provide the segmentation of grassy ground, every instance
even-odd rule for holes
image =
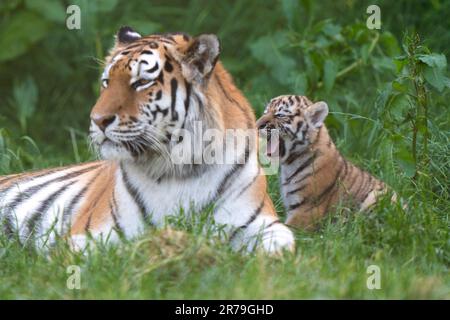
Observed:
[[[120,25],[131,25],[143,33],[185,31],[194,35],[206,32],[217,33],[222,41],[222,60],[259,115],[264,105],[271,97],[285,93],[305,94],[313,99],[327,101],[331,112],[326,125],[344,155],[391,185],[408,205],[408,210],[384,200],[370,214],[364,215],[342,209],[327,220],[317,232],[296,231],[297,253],[280,258],[271,258],[258,254],[246,256],[231,252],[227,245],[203,235],[210,228],[202,219],[173,221],[168,229],[150,230],[140,238],[117,247],[100,247],[88,256],[73,254],[61,243],[46,256],[7,241],[0,234],[0,299],[43,298],[234,298],[272,298],[277,299],[318,298],[450,298],[450,242],[449,233],[450,129],[448,67],[441,55],[432,55],[424,48],[411,60],[421,64],[417,75],[406,67],[404,34],[405,30],[416,30],[431,51],[448,55],[450,34],[448,24],[450,4],[444,1],[378,1],[382,11],[382,30],[368,30],[365,24],[366,10],[371,1],[302,1],[288,0],[263,4],[259,1],[237,0],[232,3],[196,0],[152,1],[152,6],[142,6],[140,2],[105,0],[100,5],[93,1],[77,0],[82,12],[82,29],[77,31],[66,30],[63,1],[49,3],[43,10],[31,1],[15,0],[0,5],[0,165],[0,175],[90,160],[86,137],[90,109],[98,95],[100,69],[96,60],[102,59],[111,44],[112,36]],[[381,290],[369,290],[366,285],[369,265],[377,265],[381,272]],[[67,288],[67,268],[74,265],[81,269],[81,290]],[[276,175],[270,178],[270,192],[281,216],[285,213],[280,201]],[[428,145],[424,147],[424,123],[420,116],[424,100],[427,104]],[[422,158],[414,159],[412,148],[414,123],[419,134],[417,151]],[[417,99],[414,83],[418,78],[426,99]]]
[[[150,230],[140,238],[117,247],[99,246],[88,255],[72,254],[62,242],[46,256],[2,239],[0,253],[0,299],[48,298],[65,299],[71,298],[172,299],[283,299],[314,298],[389,298],[450,299],[450,279],[448,275],[448,212],[439,212],[438,207],[426,202],[420,196],[409,200],[409,209],[403,210],[400,205],[393,205],[386,199],[369,215],[356,215],[342,210],[333,221],[326,221],[318,232],[296,232],[297,253],[279,258],[270,258],[261,254],[247,256],[231,252],[227,245],[209,237],[201,236],[210,227],[200,220],[194,222],[185,220],[174,222],[172,226],[159,230]],[[381,289],[368,290],[366,283],[369,276],[366,269],[371,265],[378,265],[381,273]],[[80,267],[80,289],[69,289],[67,283],[73,273],[66,268],[73,265]]]

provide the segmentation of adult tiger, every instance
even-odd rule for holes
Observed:
[[[228,148],[223,151],[242,160],[233,164],[175,163],[171,152],[180,145],[198,144],[197,123],[203,128],[223,132],[227,129],[251,129],[256,126],[252,108],[236,87],[218,59],[220,48],[217,37],[213,35],[201,35],[195,38],[182,34],[151,35],[143,37],[128,27],[122,27],[117,34],[115,44],[106,60],[106,65],[101,79],[102,87],[100,95],[91,113],[90,137],[98,153],[106,160],[67,167],[4,177],[0,182],[4,228],[9,235],[18,232],[22,240],[31,238],[40,243],[54,241],[54,230],[70,235],[71,243],[78,248],[85,248],[89,234],[95,237],[107,237],[112,241],[122,232],[128,238],[138,235],[146,225],[163,225],[166,216],[179,213],[181,208],[198,211],[213,203],[214,222],[224,225],[233,248],[251,250],[260,244],[267,252],[277,252],[283,249],[293,250],[294,240],[291,231],[278,221],[272,202],[266,191],[266,181],[260,170],[255,145],[247,142],[244,148]],[[195,139],[184,139],[181,130],[190,133]],[[201,141],[200,149],[211,147]],[[218,139],[215,145],[224,143]]]

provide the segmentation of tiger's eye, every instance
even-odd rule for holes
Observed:
[[[136,89],[142,86],[149,84],[149,83],[153,81],[152,80],[146,79],[140,79],[136,81],[131,85],[134,88],[132,89]]]

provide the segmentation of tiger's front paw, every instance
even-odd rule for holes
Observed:
[[[265,251],[271,254],[275,254],[275,255],[283,253],[284,251],[295,252],[295,239],[293,234],[291,230],[285,225],[281,223],[276,223],[265,229],[262,238],[262,246]]]
[[[232,237],[231,245],[236,251],[243,250],[248,253],[252,253],[256,250],[261,250],[272,255],[277,255],[287,251],[294,252],[295,248],[295,240],[292,231],[285,225],[280,222],[268,221],[266,220],[259,224],[254,224],[243,230],[237,230]]]

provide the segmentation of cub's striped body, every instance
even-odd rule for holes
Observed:
[[[311,228],[339,202],[356,205],[361,210],[365,210],[376,202],[377,196],[387,191],[385,184],[368,173],[360,169],[348,161],[340,154],[328,133],[327,129],[323,123],[328,113],[328,108],[325,102],[313,103],[304,96],[281,96],[271,100],[267,107],[264,115],[258,120],[257,125],[260,129],[280,129],[281,184],[282,196],[288,215],[287,224],[304,228]]]
[[[121,233],[129,238],[140,234],[147,225],[162,226],[167,216],[178,214],[181,210],[196,212],[212,205],[215,223],[224,225],[233,248],[251,250],[259,244],[270,253],[284,249],[294,249],[294,240],[291,231],[278,221],[272,202],[266,191],[266,181],[260,170],[255,146],[246,144],[244,149],[224,148],[224,153],[242,161],[228,164],[175,163],[171,156],[174,149],[194,145],[202,150],[212,146],[196,139],[198,133],[194,128],[199,122],[202,129],[214,129],[221,132],[227,129],[254,129],[255,118],[251,107],[233,83],[230,76],[218,61],[219,43],[214,35],[204,35],[194,38],[181,34],[155,35],[143,37],[126,26],[119,31],[115,47],[111,51],[103,73],[101,94],[91,113],[90,135],[96,151],[105,160],[63,168],[5,177],[0,180],[0,217],[4,222],[4,230],[9,234],[19,233],[22,240],[31,238],[39,243],[52,243],[54,236],[48,236],[50,230],[69,236],[75,248],[83,248],[86,244],[87,234],[111,240],[117,239]],[[190,140],[181,135],[181,129],[195,137]],[[222,147],[224,141],[214,141]]]

